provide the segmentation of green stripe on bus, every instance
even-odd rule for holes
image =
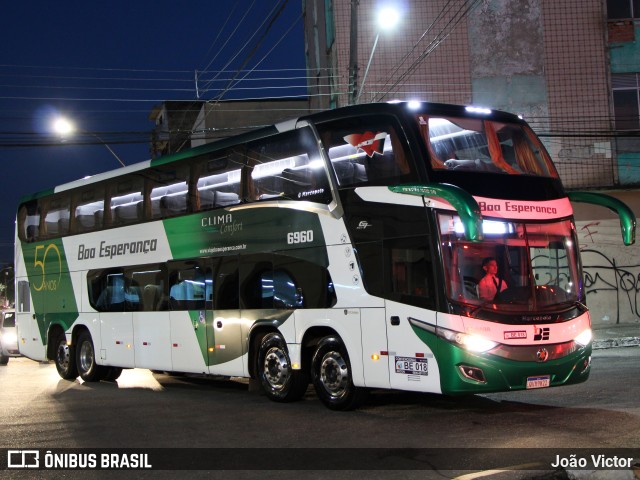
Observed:
[[[295,257],[295,250],[303,251],[305,260],[324,266],[328,266],[328,260],[322,228],[317,214],[288,208],[258,208],[231,212],[224,210],[217,210],[164,220],[164,225],[173,259],[188,258],[290,250]]]
[[[78,309],[64,247],[61,239],[54,239],[46,242],[22,243],[22,251],[30,287],[31,296],[35,312],[34,311],[42,343],[46,345],[46,333],[52,323],[58,323],[67,331],[78,317]]]
[[[387,188],[396,193],[415,195],[443,199],[450,203],[458,212],[465,231],[466,238],[471,241],[478,242],[483,240],[482,220],[482,216],[479,205],[473,197],[467,192],[459,187],[448,184],[416,184],[410,185],[391,186]]]

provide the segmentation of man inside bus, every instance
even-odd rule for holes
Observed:
[[[483,270],[487,273],[485,275],[478,284],[478,292],[479,296],[482,301],[493,301],[498,293],[503,291],[508,287],[505,281],[497,276],[498,270],[497,260],[493,257],[488,257],[483,260],[482,265]]]

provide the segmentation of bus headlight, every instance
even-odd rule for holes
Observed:
[[[593,331],[589,328],[580,333],[577,337],[575,337],[574,341],[583,347],[588,345],[591,341],[593,337],[592,332]]]
[[[479,353],[486,352],[496,347],[498,343],[477,335],[467,334],[447,329],[440,327],[436,327],[436,333],[437,335],[447,341],[472,352]]]

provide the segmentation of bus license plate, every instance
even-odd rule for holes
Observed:
[[[396,373],[406,374],[413,375],[428,375],[428,362],[426,358],[405,357],[401,357],[395,356],[395,369]]]
[[[550,387],[550,375],[541,376],[529,377],[527,379],[526,388],[529,389],[543,388]]]

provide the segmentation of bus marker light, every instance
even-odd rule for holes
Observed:
[[[372,354],[371,356],[372,360],[376,361],[380,359],[380,355],[376,354]]]
[[[381,350],[380,355],[387,356],[388,356],[389,352],[388,354],[388,351],[382,351]]]
[[[127,348],[130,349],[131,349],[131,344],[127,344]]]
[[[215,348],[213,347],[209,347],[208,350],[210,352],[214,352],[215,350]]]
[[[424,358],[425,354],[424,356],[424,353],[417,353],[414,355],[418,358]]]
[[[292,369],[295,370],[299,370],[301,369],[301,365],[298,363],[293,363],[292,365]]]
[[[115,341],[116,345],[118,345],[122,344],[122,342],[117,340]]]

